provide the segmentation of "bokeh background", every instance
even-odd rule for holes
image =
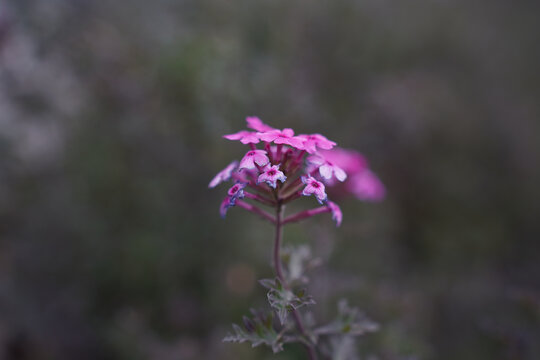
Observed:
[[[220,135],[243,129],[245,115],[257,115],[274,127],[292,127],[300,133],[321,132],[344,147],[361,151],[387,186],[388,196],[381,204],[362,203],[354,199],[341,199],[345,223],[336,230],[328,216],[286,230],[285,243],[308,243],[325,264],[313,274],[311,291],[317,300],[316,311],[322,320],[332,318],[338,298],[345,297],[382,325],[380,331],[361,340],[358,348],[364,359],[540,359],[540,38],[538,1],[468,0],[443,1],[415,0],[232,1],[214,0],[95,1],[85,0],[1,0],[0,5],[0,359],[34,359],[303,359],[302,349],[293,348],[275,357],[266,349],[250,349],[249,345],[221,344],[221,339],[251,306],[264,306],[264,291],[254,280],[270,276],[271,227],[235,208],[223,222],[217,211],[225,189],[206,189],[215,173],[246,150],[239,144],[223,140]]]

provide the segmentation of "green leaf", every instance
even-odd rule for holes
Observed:
[[[357,360],[359,359],[354,338],[355,337],[343,335],[341,336],[332,336],[328,341],[321,345],[321,351],[326,355],[328,359],[335,360]]]
[[[283,344],[286,342],[281,333],[274,328],[273,313],[265,313],[261,311],[256,311],[252,310],[252,317],[243,316],[243,322],[244,326],[242,327],[236,324],[232,325],[234,333],[230,333],[222,340],[225,342],[238,342],[236,343],[250,342],[254,348],[255,347],[263,344],[269,346],[276,353],[283,350]]]
[[[302,246],[294,247],[290,246],[283,249],[281,256],[283,260],[286,279],[289,284],[294,284],[299,283],[304,284],[308,282],[306,274],[307,271],[319,265],[322,262],[317,258],[313,259],[312,256],[310,247],[306,245],[300,245]]]
[[[370,320],[355,307],[349,307],[347,301],[343,299],[338,304],[338,314],[335,320],[329,324],[315,329],[314,333],[318,335],[331,335],[344,334],[354,336],[358,336],[367,333],[377,331],[379,327],[378,324]]]

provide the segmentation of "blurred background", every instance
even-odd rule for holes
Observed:
[[[387,199],[376,205],[343,198],[344,224],[336,230],[329,216],[286,229],[285,243],[308,243],[325,264],[312,275],[312,292],[317,300],[316,313],[322,321],[332,318],[338,298],[345,297],[382,325],[379,332],[361,339],[358,349],[363,359],[540,359],[540,38],[538,1],[325,0],[321,1],[186,0],[118,1],[60,0],[0,0],[0,359],[304,359],[303,349],[293,347],[274,357],[268,349],[220,342],[250,306],[265,306],[265,292],[255,281],[270,276],[271,226],[234,208],[223,222],[217,211],[226,188],[207,189],[209,180],[230,161],[242,157],[245,148],[220,136],[243,129],[245,116],[256,115],[274,127],[292,127],[299,133],[321,132],[341,146],[362,151],[387,187]]]

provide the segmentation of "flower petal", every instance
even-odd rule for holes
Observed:
[[[286,128],[281,131],[281,134],[287,137],[293,137],[294,135],[294,130],[290,128]]]
[[[272,131],[263,132],[259,132],[258,135],[260,140],[267,142],[271,142],[275,140],[279,136],[280,132],[279,130],[270,130]]]
[[[246,119],[247,127],[255,130],[259,132],[265,132],[270,131],[275,129],[264,123],[260,118],[252,116],[253,117],[246,117]]]
[[[327,204],[331,211],[333,220],[337,221],[336,222],[336,226],[340,226],[342,222],[343,215],[339,206],[333,202],[332,201],[328,201]]]
[[[211,181],[208,186],[209,188],[213,188],[222,182],[227,181],[231,178],[232,172],[236,169],[238,165],[238,161],[233,161],[228,165],[214,177]]]
[[[342,169],[339,167],[334,165],[333,168],[334,172],[334,176],[340,181],[342,182],[346,180],[347,176],[346,172]]]
[[[230,140],[239,140],[245,136],[248,132],[244,130],[243,130],[236,133],[231,134],[223,135],[223,138]]]
[[[325,163],[319,167],[319,172],[322,177],[326,179],[330,179],[332,176],[333,169],[330,165]]]
[[[245,156],[240,162],[239,166],[239,170],[244,169],[253,169],[256,167],[254,163],[253,158],[252,156]]]

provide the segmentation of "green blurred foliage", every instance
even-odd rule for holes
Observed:
[[[222,222],[217,209],[225,190],[206,189],[213,175],[246,149],[220,137],[243,127],[246,115],[257,115],[275,127],[292,127],[298,132],[321,132],[345,147],[363,151],[388,188],[388,197],[382,204],[365,204],[341,198],[345,224],[336,230],[328,218],[286,228],[285,243],[311,243],[314,253],[328,263],[310,275],[317,316],[328,321],[334,316],[337,300],[344,296],[381,324],[381,330],[360,342],[359,352],[369,359],[536,359],[540,357],[540,189],[540,115],[538,3],[533,1],[347,1],[172,1],[6,0],[0,4],[0,348],[4,359],[302,359],[303,348],[292,346],[273,358],[269,350],[221,343],[221,339],[251,306],[265,306],[265,291],[254,280],[271,277],[270,256],[272,227],[233,208]],[[314,205],[307,198],[301,206]]]

